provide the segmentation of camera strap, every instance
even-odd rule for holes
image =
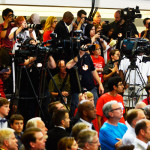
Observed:
[[[16,30],[14,33],[14,41],[16,41]]]

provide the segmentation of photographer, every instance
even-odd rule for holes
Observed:
[[[150,40],[150,18],[145,18],[143,21],[143,23],[146,28],[145,30],[141,32],[141,37],[144,38],[148,38],[146,39]]]
[[[85,25],[86,27],[87,23],[85,23],[85,17],[87,17],[87,13],[83,10],[79,10],[77,13],[77,20],[75,22],[77,26],[77,30],[82,30],[84,34],[85,29]]]
[[[9,53],[12,50],[13,46],[13,42],[9,40],[8,36],[10,32],[14,25],[13,21],[14,13],[13,15],[13,10],[8,8],[7,7],[4,11],[3,9],[2,15],[2,19],[3,17],[4,22],[0,24],[0,65],[2,64],[6,65],[6,66],[11,64]]]
[[[79,56],[77,56],[73,59],[70,60],[66,65],[67,68],[70,69],[76,65],[78,68],[79,79],[81,84],[82,89],[83,88],[86,88],[87,90],[92,92],[94,96],[94,101],[95,105],[96,105],[98,97],[97,92],[97,90],[94,84],[94,82],[93,77],[96,80],[99,86],[99,94],[102,94],[104,91],[103,86],[97,73],[96,68],[95,70],[94,65],[90,56],[87,52],[80,50],[79,52]],[[74,112],[78,105],[79,99],[78,100],[78,95],[80,91],[79,90],[77,78],[74,74],[70,75],[72,76],[71,81],[71,85],[73,85],[72,90],[71,107],[71,111],[73,115],[74,113]],[[82,45],[81,48],[87,48],[87,45]]]
[[[27,28],[27,24],[25,18],[23,16],[19,16],[15,19],[15,23],[16,27],[12,28],[12,29],[9,35],[9,39],[11,40],[15,40],[15,50],[19,49],[18,48],[18,44],[19,46],[20,44],[19,42],[21,41],[22,43],[27,39],[31,37],[32,38],[35,40],[36,40],[36,35],[34,31],[33,33],[33,29],[29,28],[28,30]],[[17,40],[18,39],[20,40]]]
[[[95,27],[93,24],[88,24],[85,28],[85,34],[84,34],[87,38],[91,40],[91,44],[99,44],[100,45],[101,53],[102,58],[103,56],[103,51],[106,49],[107,43],[103,38],[100,38],[100,32],[97,32],[96,34]]]

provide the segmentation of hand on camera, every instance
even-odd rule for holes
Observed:
[[[62,95],[66,97],[70,94],[66,91],[63,91],[62,94]]]

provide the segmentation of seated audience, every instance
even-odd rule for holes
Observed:
[[[127,113],[127,114],[128,130],[126,132],[123,137],[122,141],[123,145],[133,145],[136,137],[135,130],[135,126],[137,122],[138,121],[142,119],[145,119],[146,117],[143,111],[144,110],[138,109],[130,109]]]
[[[117,101],[113,100],[114,101],[107,102],[103,107],[103,112],[105,116],[108,120],[104,123],[100,130],[99,138],[101,146],[101,150],[114,150],[122,145],[122,140],[123,136],[127,130],[127,126],[121,123],[119,123],[119,121],[123,116],[123,112],[122,108]]]
[[[58,150],[78,150],[78,145],[74,138],[75,137],[65,137],[61,139],[58,143]]]
[[[28,121],[26,124],[26,129],[35,127],[36,128],[42,129],[41,130],[43,134],[45,139],[47,139],[47,129],[44,122],[42,121],[40,117],[37,117],[33,118],[29,120]]]
[[[134,144],[134,150],[146,150],[148,147],[148,143],[150,140],[150,121],[146,119],[141,119],[143,120],[139,120],[136,125],[135,128],[136,138]]]
[[[150,105],[148,105],[144,107],[143,110],[146,117],[146,119],[150,120]]]
[[[0,129],[0,149],[3,150],[18,150],[18,148],[17,139],[16,139],[14,134],[14,130],[9,128],[3,128],[5,129]]]
[[[45,145],[46,139],[45,139],[43,134],[41,130],[41,129],[33,127],[31,128],[29,128],[26,130],[25,131],[23,134],[21,139],[23,144],[24,144],[25,148],[25,150],[45,150]]]
[[[139,102],[135,105],[135,109],[142,109],[147,105],[143,102]]]
[[[22,134],[23,134],[24,120],[23,116],[19,114],[13,114],[10,118],[9,123],[10,121],[10,126],[13,130],[14,129],[15,132],[14,133],[16,138],[18,142],[18,150],[22,144],[21,139]]]
[[[9,106],[10,104],[10,103],[6,98],[0,97],[0,128],[7,128],[8,127],[8,123],[6,118],[4,117],[7,117],[10,110]]]
[[[82,100],[79,105],[78,108],[78,110],[80,118],[78,122],[82,122],[86,124],[89,128],[89,129],[93,129],[95,130],[94,126],[92,122],[92,119],[93,121],[96,117],[96,110],[94,106],[94,104],[87,100]]]
[[[60,139],[64,137],[68,136],[70,135],[66,132],[66,128],[69,128],[70,124],[70,120],[68,111],[66,110],[60,110],[56,111],[53,115],[53,119],[52,117],[55,126],[50,130],[48,132],[48,138],[46,144],[46,149],[50,149],[57,150],[57,145]]]
[[[85,129],[81,131],[78,136],[78,145],[80,149],[85,150],[98,150],[100,145],[97,133],[96,131],[87,129]]]
[[[75,139],[77,142],[78,138],[78,135],[80,131],[84,129],[88,129],[89,128],[88,125],[82,122],[79,122],[75,124],[72,128],[72,135]]]

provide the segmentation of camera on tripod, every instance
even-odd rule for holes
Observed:
[[[130,21],[134,22],[135,18],[141,18],[142,16],[140,13],[139,6],[136,6],[135,10],[134,8],[130,8],[128,7],[124,9],[121,10],[121,18],[125,20],[126,21]]]
[[[137,54],[142,53],[147,54],[145,55],[150,55],[150,44],[148,40],[141,38],[126,38],[128,39],[124,39],[123,42],[122,47],[121,49],[123,53],[126,57],[130,59],[131,58],[135,57]]]

